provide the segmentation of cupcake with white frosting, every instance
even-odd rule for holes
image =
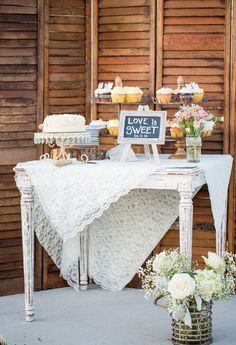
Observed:
[[[180,88],[179,91],[179,98],[181,103],[191,103],[193,99],[193,95],[194,93],[191,87],[187,86]]]
[[[172,137],[183,137],[184,135],[183,129],[182,129],[178,123],[173,122],[171,123],[170,132]]]
[[[143,95],[143,91],[138,87],[124,87],[125,94],[125,98],[126,102],[131,103],[137,103],[141,102],[142,97]]]
[[[99,83],[98,87],[94,92],[95,100],[98,102],[111,102],[111,92],[113,85],[113,83],[109,82],[104,84],[102,81],[101,83]]]
[[[109,134],[114,136],[118,136],[119,128],[119,120],[117,119],[112,119],[114,120],[109,120],[107,124],[107,128],[109,132]]]
[[[101,93],[103,89],[99,87],[94,91],[94,95],[96,102],[100,102],[101,101],[100,97],[100,93]]]
[[[173,90],[170,88],[167,87],[164,87],[160,88],[160,89],[156,91],[156,97],[159,104],[166,104],[171,103],[172,95]]]
[[[193,82],[190,84],[193,92],[193,101],[194,103],[198,103],[202,101],[203,100],[204,92],[203,88],[200,88],[198,84],[194,82]],[[187,83],[186,86],[188,85]]]
[[[100,101],[103,102],[111,102],[111,89],[109,88],[105,88],[101,90],[100,93]]]
[[[126,96],[125,90],[121,87],[120,86],[116,86],[112,89],[111,94],[111,96],[112,102],[117,103],[121,103],[125,102]]]

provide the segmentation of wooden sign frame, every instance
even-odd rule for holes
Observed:
[[[167,112],[165,111],[151,111],[153,110],[145,111],[138,111],[122,110],[120,114],[120,123],[118,139],[118,143],[140,144],[159,144],[161,145],[165,143],[165,138],[166,122]],[[160,133],[159,138],[125,138],[124,135],[125,120],[127,116],[140,117],[154,117],[159,118],[161,119],[160,124]]]
[[[159,164],[159,157],[157,148],[157,144],[162,145],[165,143],[166,120],[167,116],[167,111],[154,111],[150,110],[146,111],[142,110],[131,111],[127,110],[122,110],[120,114],[120,122],[118,139],[118,143],[126,145],[120,161],[125,161],[127,157],[131,144],[138,144],[144,145],[144,151],[147,159],[151,159],[151,155],[149,145],[151,145],[154,159]],[[124,136],[125,124],[125,120],[127,116],[131,116],[136,117],[153,117],[160,118],[160,123],[159,138],[125,138]]]

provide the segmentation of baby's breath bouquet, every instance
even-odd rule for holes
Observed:
[[[187,257],[177,249],[175,250],[164,251],[148,260],[145,268],[142,268],[138,271],[142,281],[142,286],[146,293],[147,298],[153,297],[154,299],[165,298],[165,306],[172,317],[177,322],[182,321],[187,327],[192,327],[191,309],[194,304],[196,310],[201,311],[204,305],[215,300],[227,300],[234,292],[236,280],[236,255],[226,252],[222,258],[211,252],[208,253],[208,257],[203,257],[205,264],[205,269],[191,268]]]

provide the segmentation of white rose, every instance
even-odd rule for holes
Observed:
[[[203,256],[203,258],[207,267],[212,269],[217,273],[224,273],[225,269],[225,263],[223,259],[216,254],[212,252],[208,252],[208,258],[207,258]]]
[[[196,284],[193,278],[191,278],[189,274],[185,273],[178,273],[173,276],[168,285],[168,291],[174,299],[179,299],[181,300],[193,294],[195,290]]]

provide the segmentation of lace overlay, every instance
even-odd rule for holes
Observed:
[[[104,211],[108,209],[110,205],[118,200],[123,196],[129,193],[129,191],[139,186],[150,174],[155,172],[157,167],[153,162],[128,163],[112,162],[104,162],[94,165],[80,163],[66,166],[62,168],[56,168],[51,160],[46,161],[36,161],[19,164],[18,166],[23,167],[31,178],[31,183],[34,188],[34,228],[40,242],[46,250],[60,270],[62,275],[68,282],[70,286],[78,287],[79,233],[88,225],[92,223],[95,219],[101,217]],[[118,225],[113,231],[119,231]],[[103,286],[109,286],[105,281]],[[125,223],[125,216],[123,220]]]
[[[135,189],[157,170],[157,165],[151,162],[122,163],[118,162],[102,161],[94,165],[79,163],[66,166],[62,168],[56,168],[51,160],[18,163],[18,167],[23,167],[30,178],[34,191],[34,228],[40,242],[61,271],[61,275],[68,281],[69,285],[78,287],[78,268],[80,233],[86,226],[89,234],[89,275],[104,288],[112,290],[120,290],[127,284],[177,217],[178,213],[179,195],[174,191]],[[227,197],[227,190],[232,164],[232,158],[228,155],[220,156],[203,156],[202,161],[198,165],[204,169],[207,182],[209,189],[216,231],[220,231]],[[163,164],[167,166],[185,164],[164,159]]]
[[[179,194],[175,191],[153,190],[142,190],[131,190],[128,195],[119,199],[119,201],[111,205],[109,209],[102,214],[104,215],[88,226],[89,234],[89,276],[93,278],[96,283],[100,284],[103,288],[111,290],[122,290],[132,278],[148,256],[155,247],[178,216]]]

